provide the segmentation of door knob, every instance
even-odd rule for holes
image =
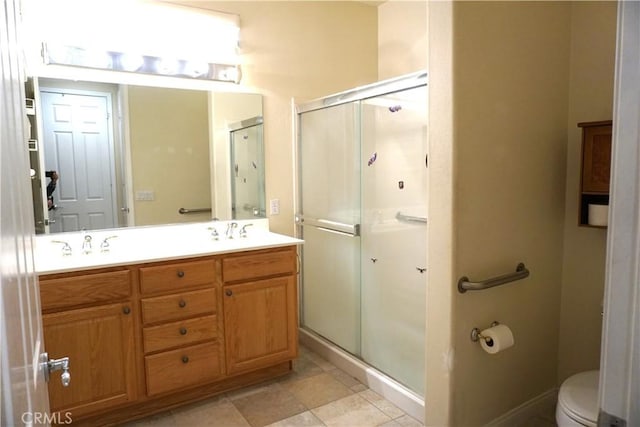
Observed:
[[[44,372],[45,381],[48,382],[49,381],[51,372],[62,370],[61,378],[61,382],[63,387],[68,387],[71,380],[71,376],[69,371],[70,367],[69,358],[65,357],[57,359],[50,359],[47,352],[41,354],[40,358],[41,360],[41,366]]]

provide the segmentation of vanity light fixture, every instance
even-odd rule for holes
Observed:
[[[240,83],[238,47],[240,18],[236,15],[145,0],[25,0],[29,24],[28,31],[33,40],[30,44],[41,49],[44,65],[49,64],[210,80]]]
[[[119,68],[124,71],[133,72],[137,71],[141,69],[145,62],[143,56],[141,55],[129,53],[124,53],[118,56]]]

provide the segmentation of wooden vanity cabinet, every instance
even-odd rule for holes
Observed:
[[[89,273],[40,276],[40,285],[43,319],[44,343],[50,359],[69,357],[71,381],[68,387],[61,386],[60,372],[53,372],[48,384],[51,412],[71,412],[73,418],[77,419],[87,414],[115,407],[134,401],[137,397],[134,330],[135,326],[135,306],[132,302],[130,272],[127,268]]]
[[[297,313],[296,252],[293,246],[285,249],[258,251],[248,254],[231,255],[223,258],[222,264],[226,359],[227,374],[231,375],[271,365],[297,357]]]
[[[291,361],[298,355],[297,332],[297,259],[295,246],[286,247],[85,271],[41,276],[40,283],[46,349],[51,358],[70,357],[71,385],[63,389],[58,372],[53,373],[49,385],[52,411],[70,411],[75,425],[112,425],[187,403],[215,394],[282,375],[291,371]]]
[[[168,262],[144,266],[139,269],[141,296],[141,310],[146,388],[147,396],[154,396],[212,382],[220,378],[223,373],[222,351],[219,344],[218,293],[215,262],[213,258],[203,260]]]

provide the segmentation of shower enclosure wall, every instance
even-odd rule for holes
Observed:
[[[423,400],[425,383],[424,366],[425,301],[427,254],[427,97],[426,72],[412,75],[356,89],[298,106],[298,163],[299,193],[297,221],[299,234],[305,241],[302,256],[301,305],[301,336],[329,347],[334,354],[342,353],[346,358],[366,363],[367,377],[374,370],[388,383],[415,402]]]

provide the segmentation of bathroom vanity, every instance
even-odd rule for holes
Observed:
[[[208,227],[201,225],[148,227],[129,237],[122,230],[107,254],[95,249],[89,254],[59,255],[59,240],[37,241],[36,262],[39,274],[45,345],[51,359],[69,356],[71,381],[66,388],[55,371],[49,383],[51,412],[69,413],[75,424],[99,425],[116,423],[173,407],[221,392],[285,374],[291,370],[291,362],[297,355],[297,246],[300,240],[258,229],[245,238],[213,237]],[[43,245],[50,259],[37,262],[46,252],[39,249]],[[166,242],[159,251],[156,246],[162,241]]]

